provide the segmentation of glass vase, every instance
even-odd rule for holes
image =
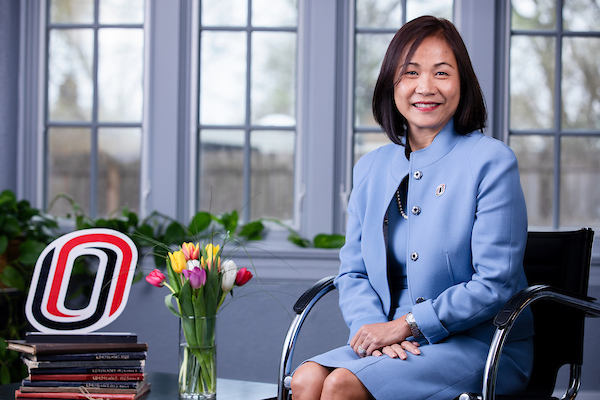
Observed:
[[[180,398],[197,400],[206,399],[216,399],[216,346],[215,342],[216,316],[208,317],[192,317],[180,317],[179,377],[178,382]]]

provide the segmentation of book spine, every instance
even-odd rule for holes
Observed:
[[[110,374],[133,373],[143,373],[144,367],[89,367],[87,368],[43,368],[41,369],[37,368],[33,368],[29,371],[31,375],[46,374]]]
[[[144,374],[135,374],[45,374],[31,375],[29,380],[36,381],[140,381],[144,379]]]
[[[25,392],[21,392],[18,388],[15,392],[15,399],[41,399],[39,398],[48,399],[81,399],[83,400],[91,398],[89,394],[81,393],[57,392],[45,392],[39,393]],[[100,397],[104,399],[115,400],[133,400],[136,396],[133,394],[123,394],[104,393],[100,394],[95,394],[95,396]]]
[[[85,361],[108,360],[140,360],[146,358],[146,352],[109,352],[105,353],[99,352],[93,353],[79,353],[75,354],[71,353],[66,354],[40,355],[29,357],[35,361]]]
[[[140,387],[140,381],[121,382],[115,381],[32,381],[26,379],[21,382],[23,387],[80,387],[114,389],[136,389]]]
[[[51,368],[87,368],[110,367],[143,367],[145,364],[145,360],[108,360],[86,361],[56,361],[52,362],[44,361],[32,361],[26,358],[22,358],[25,364],[30,370],[36,368],[42,369]]]

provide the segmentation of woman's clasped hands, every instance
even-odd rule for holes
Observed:
[[[405,339],[411,335],[410,327],[403,317],[393,321],[363,325],[350,341],[350,345],[359,357],[387,355],[392,358],[407,359],[407,351],[414,355],[418,355],[421,353],[419,349],[420,344],[416,341],[409,341]]]

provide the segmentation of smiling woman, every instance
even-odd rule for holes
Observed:
[[[486,110],[480,88],[464,44],[454,25],[447,20],[426,16],[410,21],[399,30],[389,45],[375,89],[373,104],[374,116],[392,142],[363,156],[355,165],[345,244],[340,253],[341,266],[334,283],[338,290],[341,310],[350,331],[348,344],[315,357],[302,364],[293,375],[291,386],[294,399],[424,399],[453,398],[463,392],[480,392],[485,358],[494,329],[492,319],[509,298],[527,285],[522,264],[527,232],[527,218],[515,155],[507,146],[478,132],[485,126]],[[507,394],[522,390],[528,382],[532,361],[532,320],[529,314],[519,320],[503,358],[502,375],[497,391]]]

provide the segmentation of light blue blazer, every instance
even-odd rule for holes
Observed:
[[[390,143],[367,154],[358,161],[354,169],[353,188],[348,207],[346,242],[340,253],[340,271],[334,282],[339,292],[340,306],[352,338],[362,325],[387,321],[392,305],[387,273],[383,225],[386,211],[402,178],[409,174],[407,202],[408,230],[406,249],[408,291],[413,304],[412,311],[422,334],[431,343],[436,343],[453,334],[460,332],[485,342],[490,342],[494,329],[491,319],[517,291],[527,286],[522,264],[527,235],[527,221],[526,208],[515,155],[504,143],[476,132],[464,136],[455,133],[452,119],[428,147],[411,153],[408,161],[402,146]],[[531,313],[525,313],[519,319],[510,336],[511,340],[525,339],[533,334]]]

